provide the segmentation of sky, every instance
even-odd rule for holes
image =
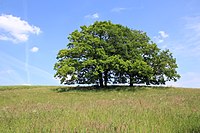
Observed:
[[[136,30],[142,30],[162,49],[169,49],[172,53],[177,62],[179,68],[177,70],[181,77],[181,79],[175,83],[171,82],[166,84],[179,87],[187,87],[200,88],[200,7],[200,0],[0,0],[0,85],[60,85],[58,80],[54,78],[55,71],[53,69],[54,65],[56,62],[56,56],[59,50],[65,48],[69,42],[67,38],[69,34],[83,25],[89,25],[96,21],[106,21],[110,20],[114,23],[123,25]]]

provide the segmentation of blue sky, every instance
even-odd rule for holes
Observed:
[[[175,83],[171,82],[167,84],[182,87],[193,87],[200,88],[200,7],[200,0],[116,0],[72,0],[74,1],[65,0],[0,0],[0,85],[21,85],[25,84],[38,85],[59,85],[59,81],[53,78],[54,72],[53,67],[56,61],[56,56],[59,50],[66,47],[68,42],[67,37],[70,33],[77,29],[82,25],[89,25],[96,21],[110,20],[114,23],[118,23],[131,28],[145,31],[152,40],[157,43],[160,48],[165,49],[170,49],[177,61],[178,67],[179,65],[178,71],[182,77],[179,81]]]

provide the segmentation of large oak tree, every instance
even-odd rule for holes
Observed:
[[[98,21],[93,24],[89,26],[81,26],[80,31],[76,30],[70,34],[68,38],[69,42],[66,48],[60,50],[57,56],[57,62],[54,67],[56,71],[55,77],[60,79],[61,83],[66,84],[96,84],[102,87],[107,85],[109,83],[129,83],[131,87],[134,83],[141,84],[155,84],[157,85],[166,83],[166,81],[177,81],[180,77],[176,70],[177,66],[176,61],[173,57],[169,50],[162,50],[158,48],[156,44],[152,42],[145,32],[134,30],[119,24],[114,24],[109,21]]]

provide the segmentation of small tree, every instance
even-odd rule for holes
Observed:
[[[55,64],[54,68],[56,71],[55,77],[60,79],[61,83],[68,84],[97,84],[101,86],[101,87],[105,86],[109,83],[125,83],[129,82],[131,87],[134,83],[159,84],[165,84],[165,82],[171,80],[175,81],[181,76],[177,74],[176,68],[177,68],[176,60],[172,56],[169,50],[161,51],[157,46],[157,45],[151,42],[149,37],[144,32],[131,29],[118,24],[113,24],[109,21],[99,22],[98,21],[93,24],[89,26],[82,26],[80,31],[76,30],[70,34],[68,38],[70,42],[65,49],[60,50],[57,56],[58,62]]]

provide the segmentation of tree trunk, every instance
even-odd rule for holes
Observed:
[[[103,79],[102,74],[103,73],[99,72],[99,79],[100,87],[103,87]]]
[[[107,87],[108,77],[108,71],[107,69],[104,73],[104,83],[105,87]]]
[[[130,82],[129,86],[133,86],[133,78],[134,77],[130,76]]]

